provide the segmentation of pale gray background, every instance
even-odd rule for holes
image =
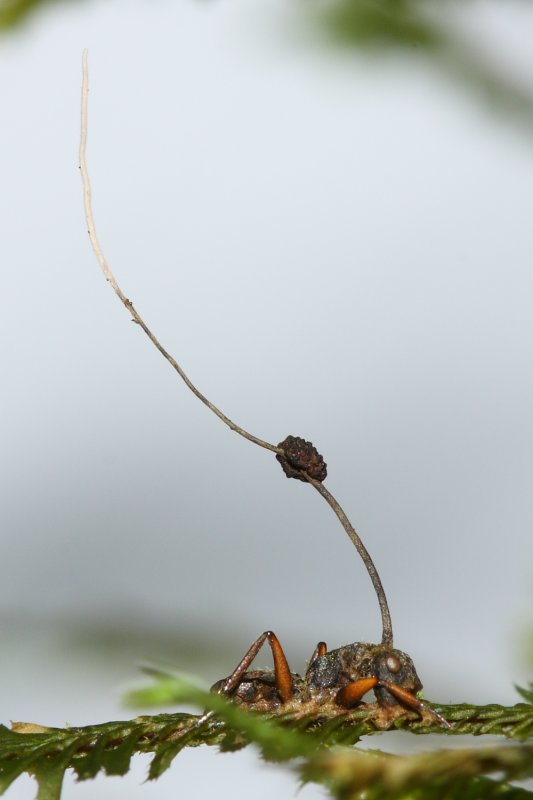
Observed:
[[[104,250],[124,290],[200,388],[230,416],[257,435],[277,442],[290,433],[312,439],[329,463],[328,487],[338,496],[376,561],[388,593],[398,645],[414,657],[428,697],[437,700],[515,702],[513,683],[531,675],[521,651],[532,602],[532,270],[533,138],[419,60],[361,57],[330,50],[303,28],[298,6],[277,1],[221,3],[115,1],[53,6],[0,46],[2,286],[2,556],[0,567],[2,721],[21,719],[48,724],[86,724],[136,713],[120,707],[120,694],[146,659],[191,670],[210,681],[228,672],[258,632],[275,629],[295,669],[302,669],[319,637],[334,645],[380,637],[378,610],[369,579],[331,511],[310,488],[285,479],[272,456],[232,434],[187,391],[125,313],[99,271],[86,235],[77,163],[81,50],[89,47],[91,76],[89,158],[97,226]],[[145,760],[124,780],[104,778],[79,786],[68,780],[64,798],[160,798],[209,796],[214,780],[233,797],[293,797],[296,783],[283,771],[258,765],[252,750],[231,757],[200,749],[184,753],[160,782],[144,787]],[[472,3],[456,23],[527,86],[533,82],[533,11],[527,3]],[[30,798],[35,791],[29,779],[14,784],[7,797]],[[306,787],[303,800],[323,796],[317,787]]]

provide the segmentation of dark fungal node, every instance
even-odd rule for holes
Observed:
[[[276,457],[288,478],[294,478],[305,482],[307,480],[303,473],[305,473],[314,480],[321,482],[327,477],[327,466],[323,457],[311,443],[300,437],[296,437],[289,435],[285,440],[279,443],[278,447],[282,449],[284,454],[277,454]]]

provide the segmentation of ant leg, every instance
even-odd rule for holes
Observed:
[[[320,657],[326,654],[327,650],[327,646],[325,642],[321,641],[317,645],[309,662],[309,667]]]
[[[367,678],[362,678],[348,684],[339,690],[335,697],[335,701],[340,705],[346,708],[349,708],[357,703],[367,692],[378,684],[378,678],[374,677]]]
[[[425,710],[431,714],[442,724],[448,728],[452,727],[449,722],[436,711],[429,706],[424,702],[404,689],[384,679],[380,679],[379,684],[384,686],[393,696],[407,706],[407,707],[417,711]]]
[[[424,702],[406,690],[387,680],[374,677],[372,678],[363,678],[349,684],[338,691],[335,699],[337,703],[347,708],[357,703],[364,695],[368,690],[373,688],[378,685],[383,686],[398,700],[404,705],[411,709],[418,711],[425,710],[436,718],[441,724],[450,729],[452,727],[449,722],[436,711]]]
[[[292,676],[285,655],[278,639],[272,631],[266,631],[254,642],[228,678],[222,684],[218,691],[222,694],[231,694],[236,688],[266,640],[268,640],[273,655],[275,680],[276,687],[283,701],[286,702],[293,697],[293,685]],[[205,723],[215,715],[215,711],[207,711],[186,730],[180,732],[175,738],[181,738],[203,727]]]
[[[274,674],[276,687],[283,701],[288,702],[293,697],[293,681],[288,663],[280,643],[273,631],[266,631],[255,641],[237,666],[221,687],[220,693],[230,694],[237,686],[253,661],[264,643],[267,639],[271,648],[274,662]]]

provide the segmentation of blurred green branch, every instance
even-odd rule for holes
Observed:
[[[7,30],[19,25],[27,19],[31,13],[38,9],[51,4],[51,0],[0,0],[0,30]],[[57,4],[66,2],[64,0],[56,0]]]
[[[389,800],[434,798],[460,798],[464,800],[493,797],[515,799],[533,797],[533,793],[508,784],[509,780],[526,778],[533,775],[533,746],[493,747],[458,750],[444,750],[405,756],[395,756],[378,752],[342,749],[318,753],[314,758],[308,760],[301,770],[303,780],[318,782],[328,787],[333,796],[344,800],[360,798],[367,800]],[[483,776],[490,773],[499,773],[501,778],[496,781]]]
[[[502,111],[512,113],[533,133],[533,92],[526,91],[488,60],[475,51],[449,23],[450,16],[440,4],[426,0],[333,0],[319,7],[318,20],[332,42],[347,47],[369,50],[382,53],[398,51],[434,64],[460,84],[462,88],[468,87],[493,107]],[[469,0],[462,0],[458,7],[467,5]]]
[[[300,13],[311,16],[327,34],[326,40],[359,50],[373,50],[381,55],[399,50],[411,57],[423,58],[450,76],[462,87],[467,87],[491,105],[511,115],[523,124],[529,132],[533,132],[533,92],[523,89],[488,59],[476,53],[470,44],[466,43],[450,23],[452,6],[429,0],[330,0],[318,3],[306,0]],[[50,4],[51,0],[0,0],[0,30],[8,30],[25,21],[31,13],[42,6]],[[469,0],[454,3],[456,7],[467,6]],[[66,0],[54,0],[57,4]]]
[[[429,50],[433,50],[443,45],[445,38],[437,23],[427,18],[420,3],[413,0],[331,0],[331,2],[321,5],[319,16],[325,23],[330,32],[337,40],[346,44],[370,47],[388,47],[392,45],[411,48],[420,47]]]

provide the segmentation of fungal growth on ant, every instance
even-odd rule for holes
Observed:
[[[332,650],[322,641],[317,644],[304,676],[291,672],[280,642],[272,631],[266,631],[258,637],[230,675],[213,686],[213,690],[227,695],[240,705],[259,711],[281,711],[308,704],[319,706],[333,705],[339,709],[349,709],[358,704],[367,692],[373,689],[379,708],[385,713],[399,707],[432,717],[445,727],[452,727],[441,715],[417,696],[422,687],[411,658],[405,653],[394,648],[391,618],[385,593],[379,575],[369,554],[340,505],[323,484],[327,474],[326,462],[313,445],[300,437],[288,436],[276,446],[247,432],[230,419],[197,389],[174,358],[166,351],[138,313],[133,304],[123,293],[108,265],[97,238],[92,209],[90,184],[86,163],[88,81],[87,51],[83,56],[82,111],[81,117],[80,168],[83,186],[86,220],[91,244],[105,277],[131,316],[195,395],[201,401],[231,429],[247,440],[274,453],[286,476],[309,484],[325,499],[335,513],[362,558],[373,584],[380,606],[382,622],[382,639],[380,644],[357,642]],[[270,645],[275,669],[248,671],[265,641]],[[194,726],[201,725],[214,714],[208,711]]]
[[[368,552],[346,516],[334,498],[322,484],[327,474],[326,463],[314,446],[300,437],[289,436],[277,446],[283,451],[276,456],[287,477],[308,482],[322,494],[335,511],[364,562],[374,586],[381,610],[382,622],[382,640],[380,644],[357,642],[329,651],[325,642],[318,642],[303,677],[291,672],[280,642],[272,631],[266,631],[255,641],[229,677],[216,683],[212,689],[229,695],[238,703],[258,711],[279,710],[299,704],[311,704],[315,707],[330,704],[349,709],[358,704],[366,693],[373,689],[378,703],[384,710],[398,705],[420,712],[424,711],[445,726],[450,727],[449,723],[437,712],[416,696],[422,686],[411,658],[405,653],[394,648],[391,619],[386,596],[377,571]],[[271,646],[275,669],[247,672],[265,641]]]

